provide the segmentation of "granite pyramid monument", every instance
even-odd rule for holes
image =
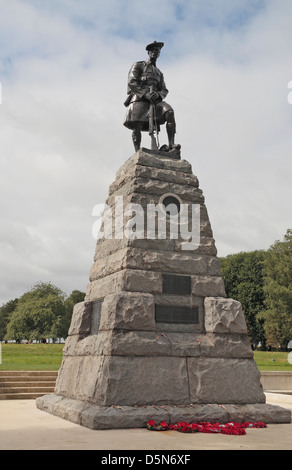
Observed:
[[[290,410],[266,404],[259,373],[248,338],[245,319],[240,303],[226,296],[217,253],[203,193],[188,161],[181,159],[177,152],[172,159],[170,154],[141,148],[123,164],[110,187],[85,300],[75,306],[54,393],[37,399],[38,408],[92,429],[143,427],[149,419],[162,420],[172,423],[179,421],[264,421],[268,423],[291,422]],[[181,217],[187,207],[187,217]]]

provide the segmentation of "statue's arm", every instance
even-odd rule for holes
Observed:
[[[164,100],[168,93],[168,88],[167,90],[166,85],[165,83],[163,74],[162,73],[160,84],[160,89],[159,94],[161,98],[162,102]]]
[[[143,86],[142,76],[143,70],[140,63],[134,63],[129,72],[128,79],[128,87],[129,91],[137,95],[140,99],[144,97],[146,95],[147,91],[147,87]]]

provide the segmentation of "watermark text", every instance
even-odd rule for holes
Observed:
[[[150,203],[145,206],[135,203],[129,203],[124,206],[123,196],[116,196],[112,206],[107,205],[97,204],[93,207],[92,215],[97,218],[92,227],[92,233],[95,239],[121,239],[126,238],[130,240],[139,239],[161,240],[166,239],[179,240],[181,245],[181,250],[194,250],[198,248],[200,244],[200,204],[182,203],[177,196],[173,196],[165,195],[168,197],[162,197],[158,204]],[[164,201],[168,201],[167,205]]]

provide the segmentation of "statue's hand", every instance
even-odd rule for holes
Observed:
[[[160,96],[158,93],[153,91],[154,92],[150,93],[150,101],[154,103],[159,100]]]
[[[155,103],[161,100],[160,96],[158,92],[152,91],[154,92],[147,92],[145,96],[146,99],[152,103]]]

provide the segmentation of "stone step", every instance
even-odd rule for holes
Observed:
[[[27,377],[34,376],[34,377],[39,376],[48,376],[57,377],[58,373],[58,371],[38,371],[40,370],[32,371],[25,370],[23,371],[18,371],[20,370],[15,371],[11,370],[12,371],[1,371],[0,369],[0,377],[5,376],[23,376]]]
[[[31,399],[35,399],[39,397],[41,397],[45,394],[42,392],[29,392],[27,393],[10,393],[0,394],[0,400],[12,400]]]
[[[45,387],[54,387],[56,382],[55,380],[32,381],[16,381],[12,380],[10,381],[0,382],[0,392],[8,387],[20,388],[27,387],[25,388]]]
[[[3,384],[4,384],[8,382],[26,382],[26,383],[39,381],[37,382],[46,382],[48,381],[55,382],[57,376],[15,376],[9,375],[11,376],[0,376],[0,388],[2,383]]]
[[[17,399],[34,399],[40,396],[54,392],[58,371],[0,371],[0,400]]]
[[[0,389],[0,398],[2,394],[11,393],[22,393],[35,392],[39,392],[37,393],[43,392],[43,394],[50,393],[54,392],[54,386],[37,386],[31,387],[23,386],[21,387],[17,386],[15,387],[11,386],[7,386]]]

